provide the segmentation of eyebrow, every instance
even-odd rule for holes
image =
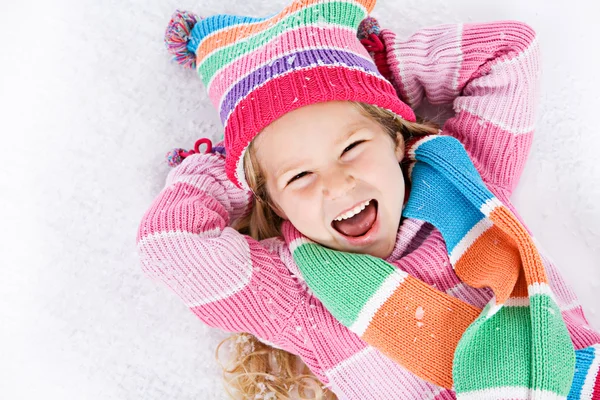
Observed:
[[[349,129],[347,133],[335,141],[335,145],[339,145],[339,144],[344,142],[353,135],[361,128],[365,125],[365,121],[360,121],[352,123],[346,125],[345,128]],[[275,175],[276,179],[280,179],[281,176],[294,169],[299,165],[303,163],[302,159],[301,161],[291,164],[285,164],[276,171]]]

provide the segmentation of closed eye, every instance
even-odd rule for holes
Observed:
[[[364,142],[364,140],[361,140],[354,142],[345,148],[343,152],[342,151],[342,155],[349,151],[358,145]]]
[[[289,185],[291,183],[309,174],[309,172],[305,171],[296,175],[289,180],[287,184]]]

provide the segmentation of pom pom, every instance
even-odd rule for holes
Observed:
[[[379,35],[380,31],[380,27],[378,21],[373,17],[369,16],[362,20],[358,27],[357,36],[359,40],[369,38],[371,34]]]
[[[195,24],[202,18],[190,12],[177,10],[173,15],[166,29],[164,41],[167,48],[168,52],[174,55],[174,60],[186,68],[195,68],[196,64],[196,56],[193,52],[189,51],[187,46],[190,39],[190,34]]]
[[[176,148],[166,154],[166,158],[167,164],[171,167],[175,167],[182,163],[184,157],[182,157],[180,153],[186,151],[186,150],[178,148]]]

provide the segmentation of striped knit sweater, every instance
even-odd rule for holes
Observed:
[[[457,397],[455,391],[439,381],[435,385],[431,380],[387,356],[376,343],[365,341],[332,314],[308,287],[291,253],[300,243],[294,240],[295,229],[287,222],[283,227],[284,237],[256,241],[233,230],[229,225],[247,211],[249,195],[232,184],[226,176],[223,157],[197,154],[189,157],[169,174],[165,186],[143,217],[138,232],[137,242],[143,270],[172,289],[205,324],[234,332],[247,331],[267,343],[299,355],[321,381],[326,384],[342,399],[449,399]],[[387,50],[387,69],[401,99],[414,108],[425,98],[432,104],[453,103],[456,114],[445,123],[442,134],[456,137],[463,145],[486,186],[499,202],[520,219],[509,199],[523,168],[533,135],[539,80],[539,43],[531,28],[519,22],[499,22],[482,24],[446,25],[423,29],[404,39],[385,29],[380,34]],[[492,297],[491,289],[467,286],[456,274],[442,233],[430,223],[409,216],[401,221],[394,250],[385,261],[402,272],[454,298],[479,314]],[[540,260],[574,348],[577,352],[576,374],[567,397],[585,399],[600,398],[600,379],[596,379],[600,365],[600,334],[589,327],[577,299],[543,249],[537,244]],[[416,306],[412,318],[430,316]]]

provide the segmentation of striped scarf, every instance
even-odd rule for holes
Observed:
[[[440,231],[445,241],[449,258],[458,277],[465,283],[477,288],[489,287],[495,295],[484,309],[480,310],[417,279],[381,259],[367,255],[341,252],[329,249],[307,239],[296,231],[296,235],[285,235],[295,260],[308,286],[337,319],[364,340],[421,378],[445,388],[453,388],[459,399],[489,398],[540,399],[566,398],[574,381],[576,353],[549,284],[539,253],[530,235],[512,212],[488,190],[461,143],[453,137],[433,135],[407,142],[407,156],[410,161],[409,176],[412,185],[409,199],[403,211],[403,216],[429,222]],[[578,366],[582,357],[585,350],[577,352]]]

